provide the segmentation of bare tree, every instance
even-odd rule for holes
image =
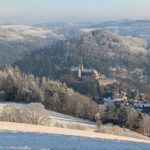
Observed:
[[[44,107],[42,104],[38,103],[31,103],[30,105],[29,103],[26,107],[26,111],[25,111],[27,116],[28,116],[29,121],[33,124],[38,125],[50,125],[50,118],[48,112]]]
[[[141,130],[140,128],[142,134],[146,134],[146,135],[150,136],[150,116],[146,115],[144,115],[142,120],[140,122],[140,126]]]
[[[0,113],[0,120],[3,121],[13,122],[22,123],[32,124],[39,125],[43,125],[50,126],[50,118],[48,112],[44,107],[42,104],[38,103],[32,103],[25,106],[18,106],[18,107],[13,104],[9,105],[11,104],[4,106],[4,107]]]
[[[23,122],[22,117],[21,110],[12,104],[13,105],[10,104],[8,105],[6,105],[4,106],[2,112],[1,110],[0,119],[2,121],[15,122],[22,123]]]

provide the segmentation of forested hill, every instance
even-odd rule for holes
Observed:
[[[142,67],[144,70],[148,64],[150,57],[149,44],[147,40],[140,39],[138,38],[124,37],[105,32],[101,31],[91,31],[93,32],[83,33],[77,37],[70,40],[61,41],[54,45],[50,48],[45,48],[41,50],[33,52],[32,54],[27,55],[21,60],[15,63],[15,65],[19,66],[23,71],[33,73],[39,76],[45,75],[54,78],[61,74],[64,70],[68,69],[73,66],[76,66],[82,63],[86,67],[94,68],[100,71],[109,75],[109,70],[110,66],[119,66],[131,68],[134,67]]]
[[[0,68],[6,65],[7,64],[11,64],[15,62],[17,60],[23,57],[25,53],[30,53],[30,52],[46,46],[49,46],[56,41],[59,40],[63,39],[63,35],[59,34],[56,33],[49,29],[45,29],[38,27],[29,26],[25,25],[0,25]]]

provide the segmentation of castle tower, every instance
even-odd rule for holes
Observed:
[[[82,63],[79,68],[81,69],[81,72],[83,72],[84,68]]]
[[[79,67],[77,73],[78,78],[82,77],[82,69],[83,68]]]

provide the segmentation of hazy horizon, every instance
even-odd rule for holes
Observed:
[[[1,0],[0,3],[0,23],[24,24],[36,24],[46,22],[54,22],[59,21],[70,22],[68,21],[75,22],[81,22],[88,21],[92,22],[94,21],[98,22],[112,20],[135,19],[150,19],[150,17],[148,16],[150,12],[149,7],[150,9],[150,1],[148,0],[128,0],[124,1],[116,0],[77,0],[76,1],[72,0],[43,0],[45,1],[39,0]]]

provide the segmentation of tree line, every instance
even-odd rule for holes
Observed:
[[[114,104],[110,103],[109,105],[105,107],[96,103],[96,102],[89,97],[80,94],[76,92],[72,89],[67,87],[67,85],[58,81],[54,81],[44,77],[39,78],[35,77],[31,74],[25,74],[20,71],[18,67],[14,68],[10,66],[6,66],[3,70],[0,71],[0,101],[18,102],[25,103],[42,103],[47,109],[66,114],[85,119],[93,120],[93,121],[98,119],[95,119],[95,115],[99,114],[99,119],[105,124],[110,123],[136,131],[141,133],[150,134],[150,117],[141,113],[134,109],[127,109],[121,106],[122,107],[117,108]],[[11,107],[7,107],[5,112],[5,119],[9,120],[14,118],[10,118],[11,114],[7,115]],[[27,108],[29,113],[34,114],[30,110],[37,107],[31,107],[31,106]],[[16,108],[14,114],[20,114],[20,110],[19,112]],[[35,125],[37,120],[33,120]],[[23,115],[19,115],[19,117],[21,116]]]
[[[70,88],[68,88],[66,84],[58,81],[54,81],[44,77],[39,78],[35,77],[31,74],[28,75],[21,72],[18,67],[12,68],[14,67],[8,66],[1,71],[0,72],[0,100],[3,101],[17,102],[28,103],[32,103],[37,102],[41,103],[48,109],[67,114],[82,118],[89,119],[94,119],[94,115],[100,110],[99,105],[90,98],[77,93]]]

